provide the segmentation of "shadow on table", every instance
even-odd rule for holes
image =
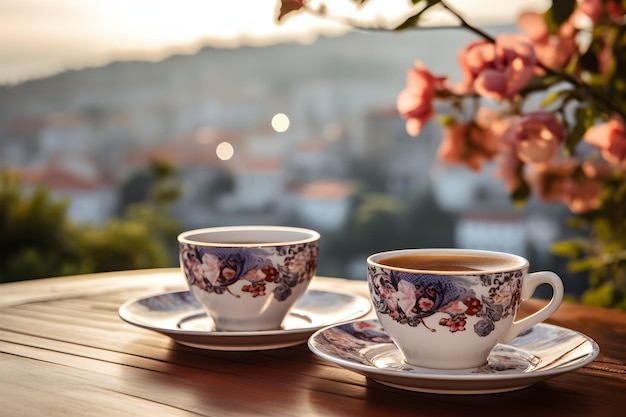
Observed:
[[[461,416],[466,417],[492,415],[521,416],[529,417],[547,414],[558,416],[583,416],[598,415],[598,408],[574,391],[554,386],[546,381],[524,389],[503,393],[471,395],[456,395],[421,393],[388,387],[370,379],[366,379],[361,401],[352,401],[352,413],[361,417],[381,415],[391,415],[395,417],[407,415],[432,416]],[[318,392],[314,389],[311,393],[310,403],[316,406],[315,411],[324,416],[347,415],[344,410],[340,410],[335,406],[328,406],[328,401],[317,401]],[[337,403],[343,402],[344,398],[338,398]],[[358,395],[356,391],[352,394]]]

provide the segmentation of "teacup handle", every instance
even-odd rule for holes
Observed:
[[[552,287],[553,293],[550,302],[545,306],[531,315],[518,321],[514,321],[506,334],[502,338],[501,343],[507,343],[521,333],[525,331],[534,325],[543,321],[550,317],[559,307],[562,301],[564,290],[562,281],[558,275],[552,272],[545,271],[531,273],[525,277],[522,289],[521,298],[522,301],[531,297],[534,293],[536,288],[542,284],[548,284]]]

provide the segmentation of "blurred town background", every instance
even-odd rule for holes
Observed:
[[[366,255],[381,250],[414,247],[460,247],[508,251],[531,258],[532,270],[552,269],[566,277],[566,292],[580,293],[585,279],[566,273],[565,260],[551,255],[549,245],[566,234],[567,209],[531,200],[525,207],[514,207],[491,166],[477,174],[465,168],[441,165],[434,158],[442,134],[436,122],[431,123],[417,139],[408,136],[394,106],[397,93],[405,86],[406,71],[418,57],[435,73],[445,73],[458,82],[457,50],[473,37],[457,29],[431,29],[402,33],[352,32],[339,37],[321,38],[309,45],[284,43],[270,46],[223,49],[207,47],[192,55],[177,55],[158,62],[121,61],[100,67],[68,71],[53,76],[0,87],[0,170],[4,172],[5,194],[0,209],[9,212],[10,201],[24,200],[42,187],[47,190],[39,200],[66,201],[65,215],[78,231],[110,226],[113,219],[128,217],[129,207],[151,203],[168,222],[168,233],[150,238],[166,240],[156,266],[177,266],[175,233],[192,228],[244,224],[280,224],[315,228],[322,233],[322,250],[318,274],[364,280]],[[1,282],[37,277],[35,265],[42,265],[35,249],[14,255],[20,240],[45,240],[51,223],[31,224],[29,231],[13,229],[20,216],[6,216],[0,266],[5,266]],[[116,269],[116,262],[105,255],[97,270]],[[42,269],[41,274],[80,272],[80,268]],[[7,198],[7,183],[19,188],[22,196]],[[140,252],[150,241],[116,249]],[[49,211],[44,203],[28,200],[32,210]],[[58,242],[40,248],[41,253],[53,251]],[[489,27],[491,33],[515,28]],[[116,238],[124,240],[124,230]]]

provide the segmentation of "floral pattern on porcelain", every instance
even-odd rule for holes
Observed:
[[[448,316],[440,319],[437,325],[449,328],[449,332],[465,331],[469,315],[478,318],[473,327],[474,332],[481,337],[489,335],[495,328],[495,323],[510,316],[514,316],[521,299],[522,271],[517,271],[487,274],[476,276],[455,276],[453,280],[448,276],[428,274],[420,274],[388,270],[370,266],[370,277],[369,284],[374,306],[378,313],[386,314],[396,322],[414,327],[421,324],[431,331],[437,331],[432,323],[427,323],[429,317],[437,313],[444,313]],[[476,284],[481,288],[481,295],[476,294]]]
[[[294,287],[301,283],[312,279],[316,270],[319,242],[311,242],[302,244],[270,247],[251,248],[247,247],[210,247],[187,244],[180,244],[180,262],[188,283],[210,293],[221,294],[229,294],[238,298],[241,296],[233,293],[229,287],[243,279],[249,282],[241,287],[241,291],[249,294],[253,297],[266,296],[267,284],[271,283],[275,284],[272,293],[275,299],[282,301],[286,300],[291,294]]]

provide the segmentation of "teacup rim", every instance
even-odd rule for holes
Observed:
[[[179,243],[199,246],[212,247],[267,247],[288,246],[308,243],[318,241],[321,237],[320,233],[315,230],[301,227],[269,225],[238,225],[236,226],[221,226],[192,229],[181,232],[176,238]],[[297,239],[288,239],[283,241],[269,242],[242,243],[226,242],[208,242],[191,239],[192,236],[209,233],[222,233],[231,231],[237,232],[248,231],[264,231],[287,232],[306,234],[308,237]]]
[[[453,248],[417,248],[413,249],[402,249],[381,251],[368,256],[366,261],[368,266],[374,266],[383,269],[418,274],[443,275],[482,275],[523,270],[529,268],[529,261],[525,258],[519,255],[511,253],[498,251],[475,249]],[[442,271],[427,269],[407,268],[387,265],[377,262],[378,259],[412,253],[429,254],[442,254],[460,254],[480,256],[492,256],[500,258],[512,259],[516,261],[516,265],[500,268],[493,268],[477,271],[466,271],[460,270]]]

